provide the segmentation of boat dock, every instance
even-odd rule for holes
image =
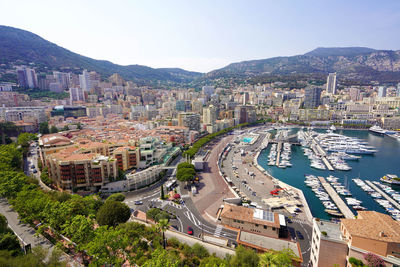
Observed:
[[[386,199],[394,206],[398,209],[400,209],[400,204],[393,199],[382,190],[370,181],[366,180],[365,182],[371,187],[379,193]]]
[[[328,169],[328,170],[333,171],[334,169],[327,158],[324,156],[322,157],[321,157],[323,162],[324,162],[326,166]]]
[[[282,148],[282,142],[280,142],[282,141],[278,142],[277,149],[276,166],[279,166],[280,160],[280,156]]]
[[[332,187],[325,179],[324,177],[319,176],[318,179],[320,180],[321,184],[329,195],[338,208],[345,217],[346,218],[354,218],[354,214],[353,213],[350,209],[340,197],[337,193]]]

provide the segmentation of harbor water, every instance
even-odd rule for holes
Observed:
[[[306,186],[304,182],[306,174],[325,177],[332,175],[339,178],[339,182],[343,184],[348,181],[348,189],[352,192],[352,197],[362,201],[361,205],[370,210],[386,213],[385,209],[375,202],[373,198],[354,183],[353,178],[359,178],[363,180],[379,181],[380,178],[386,174],[395,174],[400,176],[400,142],[396,139],[386,136],[377,135],[367,131],[353,130],[340,130],[335,132],[350,137],[356,137],[367,141],[369,145],[374,147],[379,151],[372,155],[364,155],[357,161],[345,161],[353,168],[348,171],[340,171],[318,170],[310,167],[310,161],[303,153],[301,146],[292,146],[292,152],[290,162],[293,165],[284,169],[274,166],[268,166],[268,156],[271,146],[261,152],[258,158],[258,163],[273,176],[282,181],[290,185],[297,187],[303,191],[309,206],[314,217],[325,219],[329,219],[331,216],[324,212],[325,208],[320,201],[315,195],[311,188]],[[392,186],[393,189],[400,192],[400,186]],[[300,129],[292,129],[289,135],[295,133]],[[315,132],[326,132],[326,130],[316,129]],[[357,215],[357,211],[352,211]]]

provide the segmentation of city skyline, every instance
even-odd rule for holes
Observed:
[[[302,54],[318,47],[361,46],[382,49],[398,50],[399,36],[395,34],[400,25],[399,3],[395,1],[387,1],[385,7],[371,1],[355,1],[349,4],[342,1],[336,2],[327,13],[326,8],[322,3],[311,1],[300,1],[295,3],[255,2],[250,5],[241,1],[212,3],[208,2],[183,4],[176,1],[137,3],[121,1],[111,6],[107,2],[63,3],[41,2],[41,4],[24,2],[16,4],[11,2],[4,4],[4,8],[13,12],[6,13],[0,20],[0,24],[15,27],[34,32],[40,36],[67,49],[92,58],[108,60],[120,65],[139,64],[157,68],[164,67],[177,67],[193,71],[207,72],[239,61]],[[63,10],[62,14],[54,10]]]

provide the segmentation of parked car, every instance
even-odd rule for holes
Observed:
[[[303,240],[304,238],[300,231],[296,231],[296,233],[299,239]]]
[[[141,205],[144,203],[141,201],[135,201],[134,204],[137,205]]]
[[[189,235],[193,235],[193,230],[189,225],[187,228],[187,234]]]
[[[35,169],[34,168],[33,173],[37,173],[37,170]]]

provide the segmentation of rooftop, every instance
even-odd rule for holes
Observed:
[[[371,239],[387,242],[391,242],[400,243],[400,222],[394,220],[388,215],[380,213],[373,211],[358,211],[358,219],[342,219],[341,222],[349,233],[350,235],[354,236],[358,236]]]
[[[224,217],[226,218],[235,219],[256,224],[264,225],[273,227],[280,228],[279,218],[279,214],[269,212],[264,210],[249,208],[241,206],[231,205],[226,203],[221,213],[221,218]],[[264,218],[264,214],[266,215]]]
[[[322,232],[326,232],[327,235],[325,235],[321,234],[321,239],[326,239],[338,241],[343,241],[341,237],[342,235],[340,229],[340,225],[337,223],[332,222],[323,220],[318,220],[320,221],[315,220],[315,222],[317,225],[321,233]]]

